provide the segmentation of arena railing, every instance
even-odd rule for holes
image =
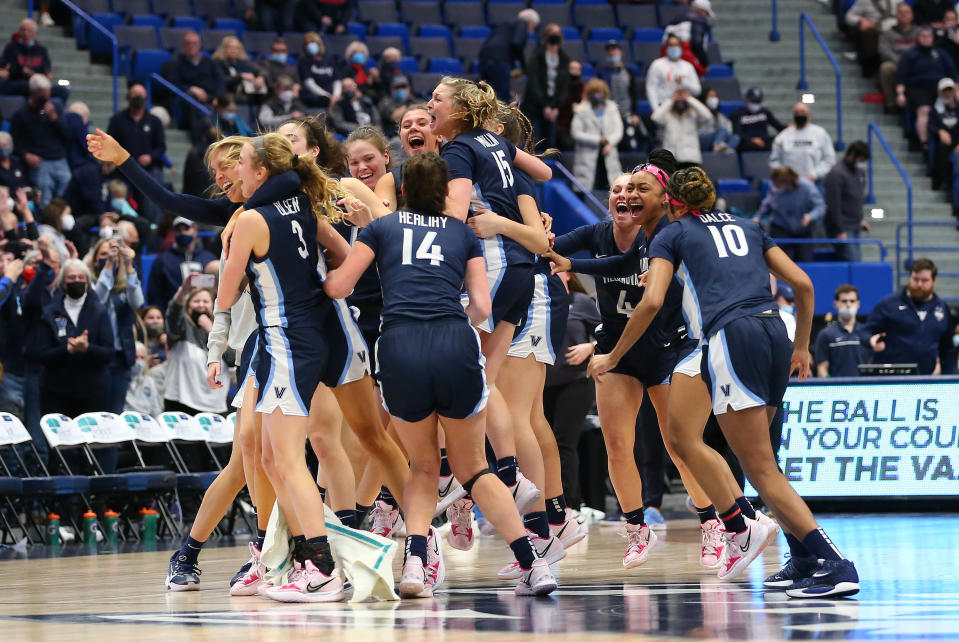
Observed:
[[[907,261],[910,266],[912,262],[914,250],[913,233],[914,222],[913,217],[913,186],[910,178],[897,157],[890,147],[879,128],[873,123],[869,123],[867,130],[867,143],[870,150],[870,158],[868,164],[868,185],[869,189],[866,203],[875,204],[873,172],[873,167],[875,156],[873,152],[873,135],[877,138],[906,185],[907,220],[903,225],[908,225],[908,246]],[[899,241],[899,227],[897,227],[897,238],[896,249],[897,253],[896,270],[896,282],[899,283],[899,273],[903,266],[899,259],[901,245]]]
[[[119,69],[118,40],[111,31],[95,20],[79,7],[69,0],[59,0],[65,5],[75,14],[80,18],[102,33],[111,43],[112,49],[112,71],[113,101],[113,113],[118,112],[118,85]],[[32,17],[33,10],[32,1],[28,10]]]
[[[917,226],[928,227],[941,227],[955,230],[956,222],[936,221],[923,221],[917,222],[907,221],[897,225],[896,232],[896,284],[898,288],[901,284],[900,277],[911,269],[913,252],[946,252],[959,253],[959,246],[955,245],[948,246],[920,245],[913,245],[912,240],[913,227]],[[900,241],[902,229],[908,226],[909,241],[909,254],[906,262],[901,261],[901,245]],[[959,278],[959,272],[950,272],[938,271],[938,277]]]
[[[773,42],[778,42],[781,38],[778,28],[778,4],[777,0],[771,0],[771,29],[769,35],[769,40]]]
[[[595,210],[594,213],[598,214],[601,218],[605,218],[608,214],[608,210],[607,206],[600,202],[592,192],[579,182],[571,172],[560,161],[547,161],[547,163],[554,171],[558,171],[575,189],[582,194],[582,199],[586,205]]]
[[[181,100],[185,102],[205,116],[212,116],[213,112],[208,108],[188,94],[177,87],[169,81],[156,73],[152,73],[147,83],[148,101],[148,105],[152,106],[152,101],[153,83],[155,82],[161,85]]]
[[[799,44],[800,66],[800,78],[796,89],[803,90],[809,89],[806,78],[805,31],[804,26],[807,26],[823,50],[834,69],[836,82],[837,135],[834,146],[837,151],[845,148],[842,138],[842,75],[840,67],[835,57],[832,53],[818,30],[807,13],[803,12],[799,17]]]
[[[858,245],[862,246],[867,245],[877,247],[879,258],[879,262],[886,262],[888,255],[888,251],[884,243],[878,239],[847,239],[825,238],[774,238],[773,240],[779,245],[819,245],[823,246],[842,245]]]

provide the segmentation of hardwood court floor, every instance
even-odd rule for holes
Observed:
[[[549,598],[515,598],[508,583],[495,580],[495,571],[512,558],[500,539],[481,537],[469,553],[445,548],[449,581],[435,599],[371,604],[285,605],[258,598],[229,598],[226,588],[228,580],[246,557],[245,547],[206,548],[202,555],[201,591],[169,594],[163,585],[169,551],[48,558],[42,548],[30,549],[30,559],[16,558],[0,561],[0,640],[90,640],[103,641],[202,640],[291,640],[320,638],[337,642],[419,642],[480,640],[494,642],[545,640],[728,639],[755,640],[814,639],[959,639],[959,520],[955,515],[831,516],[821,521],[841,550],[857,563],[863,589],[855,598],[843,600],[797,601],[758,588],[764,575],[780,568],[784,550],[770,547],[739,582],[723,583],[698,567],[698,527],[693,520],[670,520],[669,529],[645,566],[625,572],[620,565],[625,541],[616,531],[593,526],[589,538],[571,549],[557,570],[562,588]]]

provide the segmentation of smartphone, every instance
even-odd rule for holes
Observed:
[[[215,275],[209,274],[200,274],[194,276],[191,282],[192,287],[199,288],[213,288],[216,283],[216,279]]]

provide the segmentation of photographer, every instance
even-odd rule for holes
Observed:
[[[226,410],[227,386],[212,390],[207,383],[207,347],[209,334],[213,327],[214,276],[192,273],[186,277],[168,305],[166,314],[168,353],[165,382],[165,410],[186,412],[192,415],[198,412],[222,413]]]

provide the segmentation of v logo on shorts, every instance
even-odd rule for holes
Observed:
[[[357,355],[361,362],[366,362],[366,353],[365,351],[361,351],[357,353]]]
[[[726,385],[721,385],[720,387],[724,395],[724,396],[728,397],[730,393],[731,385],[729,384],[724,384]]]
[[[286,390],[286,387],[275,386],[274,388],[275,394],[278,399],[282,398]]]
[[[533,346],[533,347],[537,347],[541,341],[543,337],[539,336],[531,335],[530,339]]]

